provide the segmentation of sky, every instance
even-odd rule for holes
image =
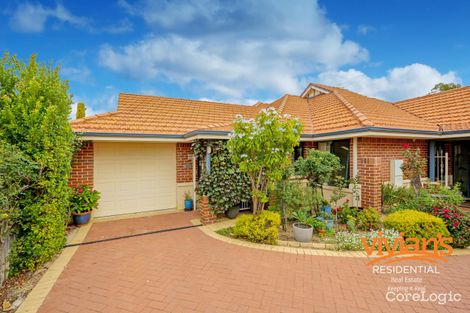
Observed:
[[[69,81],[74,102],[86,102],[88,115],[116,110],[118,93],[122,92],[219,101],[231,103],[250,104],[260,101],[271,101],[285,94],[300,94],[310,81],[342,87],[370,96],[392,101],[424,95],[438,82],[453,82],[470,85],[470,0],[414,0],[356,0],[192,0],[40,1],[0,0],[0,53],[8,52],[26,60],[34,53],[40,61],[50,63],[60,67],[61,76]]]

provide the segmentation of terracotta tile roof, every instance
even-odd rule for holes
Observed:
[[[231,131],[235,115],[240,114],[248,118],[255,117],[259,110],[274,106],[280,113],[299,117],[304,125],[304,134],[316,134],[369,127],[417,130],[439,130],[438,122],[445,124],[447,129],[458,129],[469,128],[470,120],[470,87],[462,88],[457,92],[450,92],[417,98],[396,103],[392,103],[358,94],[345,89],[317,84],[311,84],[308,86],[317,86],[330,93],[322,93],[311,98],[289,95],[285,95],[269,104],[260,102],[253,105],[243,105],[153,96],[146,96],[131,94],[119,94],[118,111],[89,117],[70,122],[75,132],[92,133],[165,134],[183,135],[197,130],[216,131]],[[459,113],[464,118],[458,119]]]
[[[118,111],[108,114],[93,116],[71,122],[72,128],[77,132],[129,133],[148,134],[184,134],[198,129],[202,129],[229,122],[233,120],[236,114],[251,115],[255,115],[259,109],[252,106],[183,99],[154,96],[146,96],[130,94],[120,94],[118,102]]]
[[[447,91],[428,95],[402,101],[396,102],[396,106],[432,123],[440,126],[442,130],[455,130],[470,129],[470,86],[454,89]]]

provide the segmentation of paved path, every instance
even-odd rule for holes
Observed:
[[[334,257],[302,255],[255,249],[229,244],[210,237],[197,228],[108,242],[80,247],[50,292],[40,309],[42,313],[65,312],[108,312],[112,313],[151,312],[355,312],[470,312],[470,256],[451,257],[448,263],[439,267],[441,274],[425,276],[428,293],[456,291],[462,294],[464,300],[443,305],[426,302],[409,302],[405,304],[385,301],[385,294],[388,286],[398,286],[390,282],[390,276],[373,274],[363,258]],[[193,212],[172,214],[125,220],[96,223],[92,226],[86,240],[109,238],[113,236],[172,227],[190,225],[190,220],[196,217]]]

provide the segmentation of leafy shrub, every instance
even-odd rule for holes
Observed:
[[[456,184],[451,188],[438,184],[432,184],[416,191],[411,187],[404,186],[398,187],[391,185],[382,185],[382,194],[384,210],[385,213],[390,213],[402,210],[411,209],[431,213],[434,207],[442,208],[457,207],[464,201],[464,199],[461,193],[459,184]]]
[[[37,174],[37,169],[38,165],[30,160],[29,158],[16,148],[0,140],[0,239],[9,234],[21,207],[21,195],[26,193],[31,186],[31,182],[35,181]]]
[[[68,178],[70,174],[74,136],[68,121],[72,102],[68,84],[60,78],[58,69],[37,62],[34,54],[28,64],[6,54],[0,61],[0,139],[17,148],[34,163],[38,164],[36,180],[30,182],[31,188],[20,196],[20,207],[13,230],[16,239],[13,245],[10,257],[10,275],[23,270],[33,270],[40,264],[49,260],[64,246],[66,223],[70,215]]]
[[[350,250],[355,251],[360,250],[364,250],[361,238],[366,238],[369,246],[373,244],[373,239],[379,237],[379,232],[382,232],[381,238],[387,238],[389,247],[393,247],[393,244],[396,238],[401,238],[399,232],[393,229],[382,229],[370,231],[364,234],[360,234],[346,231],[336,232],[336,249],[341,250]],[[377,248],[377,243],[374,247]],[[385,250],[385,247],[382,248]]]
[[[343,205],[342,209],[338,214],[338,218],[339,222],[344,223],[342,224],[347,224],[348,220],[350,220],[352,216],[352,218],[356,218],[359,212],[360,211],[356,208],[348,206],[350,205],[344,204],[346,205]]]
[[[459,248],[464,248],[470,245],[470,219],[466,216],[454,209],[444,208],[440,208],[434,207],[432,214],[436,216],[441,218],[445,223],[450,234],[453,238],[452,246]]]
[[[225,143],[222,141],[199,141],[193,144],[194,151],[200,160],[205,160],[206,151],[210,146],[211,152],[211,165],[210,172],[203,171],[197,185],[196,191],[200,196],[204,195],[209,197],[209,207],[216,213],[222,213],[244,201],[249,201],[251,198],[249,178],[245,173],[241,172],[239,166],[233,163]]]
[[[270,209],[274,209],[280,211],[284,208],[286,215],[289,216],[294,212],[298,210],[311,211],[316,200],[316,197],[312,188],[308,186],[302,181],[287,179],[278,183],[271,194],[270,203]]]
[[[381,218],[380,214],[376,209],[372,208],[368,208],[358,212],[356,218],[357,227],[362,230],[365,230],[376,229],[380,226],[380,222]]]
[[[395,206],[407,203],[411,201],[416,197],[416,193],[413,188],[411,188],[408,186],[396,186],[392,184],[384,184],[381,186],[382,202],[385,209],[385,212],[387,212],[387,209],[395,207]]]
[[[72,193],[71,199],[72,213],[82,213],[89,212],[98,207],[98,201],[100,197],[100,193],[98,191],[94,190],[89,186],[85,185],[76,185]]]
[[[437,238],[437,234],[441,234],[445,237],[450,235],[443,220],[440,218],[427,213],[411,210],[403,210],[391,214],[386,217],[383,222],[384,226],[389,229],[392,228],[404,233],[404,238]]]
[[[355,232],[357,229],[357,225],[356,218],[353,217],[349,215],[348,218],[347,222],[346,223],[348,230]]]
[[[264,211],[257,216],[249,215],[242,215],[238,217],[234,227],[233,228],[233,235],[236,237],[245,239],[249,241],[260,243],[276,244],[276,242],[279,237],[279,228],[281,221],[279,213],[268,211]]]

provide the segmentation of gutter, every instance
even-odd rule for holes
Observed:
[[[423,136],[430,136],[430,139],[436,139],[443,136],[446,137],[454,135],[459,135],[470,134],[470,129],[461,130],[445,131],[419,130],[369,126],[365,127],[315,134],[302,134],[301,139],[312,139],[345,135],[351,135],[372,132],[392,134],[394,133],[403,134],[407,134]],[[195,130],[184,134],[158,134],[136,133],[114,133],[92,132],[74,132],[78,135],[84,137],[91,137],[90,140],[93,140],[93,137],[109,138],[146,139],[151,139],[156,140],[160,139],[168,141],[170,140],[179,141],[187,141],[198,138],[211,137],[220,137],[224,138],[229,135],[230,131]],[[358,136],[349,136],[353,138]]]

